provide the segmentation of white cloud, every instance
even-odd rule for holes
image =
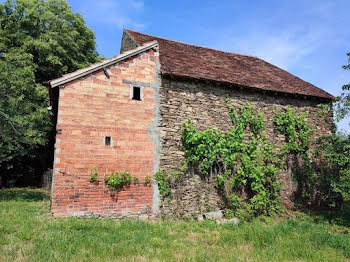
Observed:
[[[138,29],[143,29],[146,25],[138,21],[134,17],[144,10],[144,2],[142,1],[131,0],[127,1],[117,0],[101,0],[97,1],[93,0],[86,0],[79,3],[76,11],[80,12],[87,21],[88,23],[101,24],[105,24],[106,26],[113,27],[120,29],[127,27]]]
[[[305,32],[302,30],[291,29],[293,30],[286,31],[279,33],[273,33],[255,32],[237,37],[230,37],[224,41],[224,45],[218,47],[231,51],[254,55],[259,57],[284,69],[288,69],[299,62],[303,58],[310,54],[319,47],[321,34],[313,31]]]

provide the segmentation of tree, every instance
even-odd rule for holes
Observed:
[[[341,95],[338,102],[336,103],[335,110],[336,116],[336,120],[339,121],[350,115],[350,83],[343,85],[342,90],[344,91]],[[344,69],[349,70],[350,68],[350,51],[348,54],[347,52],[348,60],[348,64],[343,66]]]
[[[0,6],[0,176],[33,171],[33,162],[48,143],[48,135],[51,129],[50,122],[47,110],[48,102],[47,81],[84,67],[99,60],[93,31],[87,27],[81,15],[74,13],[65,0],[8,0]]]
[[[315,170],[318,174],[317,179],[317,187],[320,201],[323,200],[328,206],[335,207],[342,207],[343,197],[350,195],[350,135],[342,134],[341,133],[336,135],[326,136],[319,138],[316,142],[316,148],[314,155],[318,161],[315,164]]]

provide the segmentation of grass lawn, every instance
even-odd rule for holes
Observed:
[[[72,218],[64,219],[52,219],[49,214],[49,199],[47,195],[36,189],[7,189],[0,191],[0,261],[350,261],[350,206],[347,202],[347,210],[338,214],[314,214],[310,215],[299,213],[292,214],[294,218],[258,219],[249,223],[242,223],[236,226],[229,224],[218,226],[213,222],[209,221],[199,223],[192,221],[187,222],[161,221],[156,222],[101,220]]]

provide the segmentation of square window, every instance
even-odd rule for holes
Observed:
[[[110,136],[106,136],[105,139],[105,145],[111,145],[111,137]]]
[[[132,87],[132,99],[135,100],[141,101],[142,100],[142,96],[141,91],[142,91],[141,87],[134,87],[136,86]]]

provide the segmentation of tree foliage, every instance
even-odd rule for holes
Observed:
[[[335,135],[322,137],[317,141],[317,147],[313,155],[318,159],[316,167],[316,172],[318,173],[317,182],[318,195],[322,198],[323,202],[332,207],[338,206],[342,204],[342,196],[350,196],[350,135],[339,134]]]
[[[48,80],[56,78],[66,73],[85,67],[98,60],[93,31],[87,27],[81,15],[72,12],[71,8],[65,0],[7,0],[4,4],[0,5],[0,37],[1,41],[0,50],[0,55],[11,51],[31,54],[36,82],[45,85]]]
[[[93,31],[86,26],[82,17],[78,14],[73,13],[69,5],[63,0],[8,0],[0,5],[0,175],[11,173],[23,163],[23,158],[30,159],[37,157],[39,148],[47,145],[50,123],[47,110],[48,102],[47,81],[60,76],[65,73],[71,72],[97,61],[99,57],[96,51]]]
[[[45,145],[47,139],[45,134],[50,130],[48,114],[45,106],[47,103],[47,91],[43,86],[35,82],[31,55],[22,52],[8,52],[1,57],[0,62],[0,160],[0,164],[3,169],[5,164],[7,169],[13,168],[17,158],[25,157],[41,145]]]
[[[350,83],[343,85],[342,89],[343,91],[339,99],[335,105],[335,112],[336,120],[339,121],[350,115]],[[347,52],[348,60],[348,64],[343,66],[344,69],[349,70],[350,68],[350,51],[348,54]]]

